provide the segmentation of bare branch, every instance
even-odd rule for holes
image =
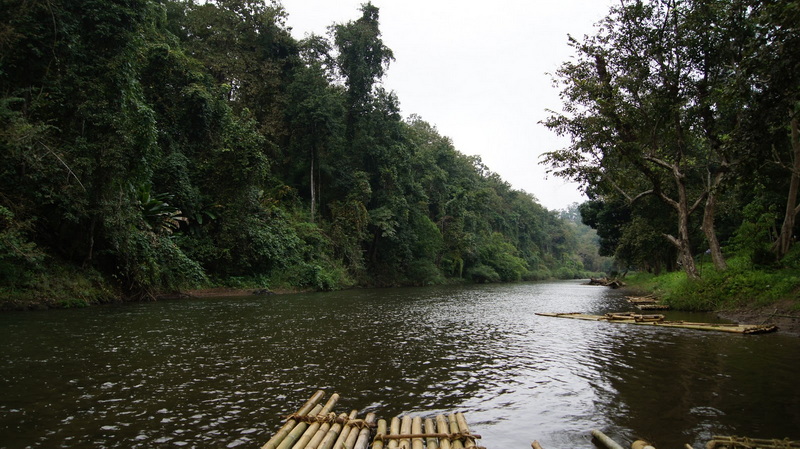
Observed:
[[[655,193],[655,191],[651,189],[651,190],[644,191],[632,197],[619,186],[613,180],[607,179],[607,181],[611,184],[613,188],[617,191],[626,199],[629,204],[633,204],[640,199],[646,196],[651,195]]]
[[[86,188],[85,187],[77,176],[64,160],[60,157],[49,147],[41,141],[37,139],[37,142],[43,147],[61,163],[68,171],[68,175],[72,175],[76,180],[83,190],[86,192]]]

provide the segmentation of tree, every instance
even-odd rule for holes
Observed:
[[[779,232],[773,248],[779,259],[787,254],[795,239],[796,218],[800,210],[798,195],[800,191],[800,1],[750,1],[745,3],[750,9],[749,19],[753,30],[744,48],[748,55],[739,73],[745,96],[750,102],[743,119],[741,140],[753,150],[762,150],[757,154],[765,160],[771,157],[789,174],[784,212]]]
[[[578,61],[563,64],[556,74],[563,88],[564,113],[554,113],[544,124],[549,128],[574,140],[569,148],[548,153],[546,160],[557,175],[580,181],[593,196],[620,196],[632,204],[649,195],[655,195],[675,212],[677,233],[666,233],[665,237],[674,245],[687,276],[697,278],[699,274],[694,262],[691,241],[691,216],[703,206],[702,228],[718,270],[726,267],[714,223],[717,200],[729,170],[738,156],[724,138],[737,127],[727,97],[718,94],[732,78],[727,62],[740,57],[730,43],[732,39],[740,40],[744,34],[735,19],[741,15],[740,7],[726,2],[673,0],[647,3],[640,0],[625,0],[604,19],[601,32],[580,42],[571,38],[571,44],[578,53]]]
[[[319,36],[312,35],[301,43],[303,64],[299,65],[295,71],[292,82],[288,89],[290,99],[287,109],[290,126],[289,146],[294,157],[293,163],[301,166],[307,174],[311,221],[315,221],[318,209],[317,205],[320,197],[322,166],[325,162],[322,157],[334,147],[341,133],[342,118],[344,113],[341,90],[330,84],[330,45]]]
[[[347,87],[347,100],[346,137],[350,143],[354,138],[356,121],[366,112],[372,95],[374,84],[383,77],[387,66],[394,59],[392,51],[382,43],[379,25],[379,9],[369,2],[361,5],[362,17],[354,21],[343,24],[337,24],[331,27],[334,37],[334,43],[338,50],[337,67],[343,78]]]

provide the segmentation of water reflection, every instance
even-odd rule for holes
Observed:
[[[734,433],[762,437],[794,437],[800,425],[798,387],[793,381],[800,339],[781,336],[739,336],[547,318],[534,315],[538,311],[582,311],[593,313],[623,310],[627,305],[616,291],[569,282],[556,283],[348,291],[335,293],[165,302],[39,313],[0,315],[0,358],[0,447],[255,447],[267,440],[285,415],[320,387],[343,395],[337,410],[360,409],[388,417],[412,412],[427,415],[462,409],[487,447],[526,447],[537,438],[548,448],[591,447],[586,431],[597,427],[622,440],[645,436],[661,447],[677,447],[687,442],[699,447],[712,433]]]

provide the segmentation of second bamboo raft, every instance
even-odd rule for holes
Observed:
[[[325,392],[319,389],[296,413],[287,417],[285,423],[261,449],[451,449],[486,449],[477,446],[476,441],[481,436],[471,433],[463,413],[441,414],[423,419],[419,416],[409,416],[395,417],[388,421],[384,419],[376,419],[375,413],[367,413],[363,419],[359,419],[357,409],[348,413],[337,414],[332,411],[339,398],[339,394],[333,394],[324,406],[320,404]]]
[[[768,324],[760,325],[748,324],[704,323],[681,321],[671,321],[665,320],[663,315],[647,315],[632,313],[611,313],[603,315],[594,315],[579,313],[536,313],[536,315],[550,317],[567,318],[583,320],[596,321],[664,327],[691,329],[746,334],[756,334],[773,332],[779,329],[774,325]]]

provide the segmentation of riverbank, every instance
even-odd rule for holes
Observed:
[[[791,304],[784,304],[780,303],[772,307],[767,307],[755,309],[722,310],[716,312],[719,317],[740,323],[746,323],[759,324],[768,323],[776,325],[781,333],[785,333],[800,336],[800,313],[793,309]]]
[[[229,297],[261,296],[265,296],[281,294],[304,293],[314,291],[310,289],[279,288],[273,289],[237,288],[225,287],[210,287],[212,288],[193,289],[187,290],[178,294],[171,294],[159,295],[157,299],[170,299],[178,297],[189,298]]]
[[[626,277],[627,288],[642,294],[654,295],[674,310],[712,312],[723,318],[736,322],[753,324],[770,323],[777,325],[781,332],[800,335],[800,270],[792,268],[753,268],[733,259],[728,270],[718,272],[709,266],[703,266],[703,274],[700,280],[689,280],[683,272],[666,273],[658,276],[646,273],[636,273]]]

